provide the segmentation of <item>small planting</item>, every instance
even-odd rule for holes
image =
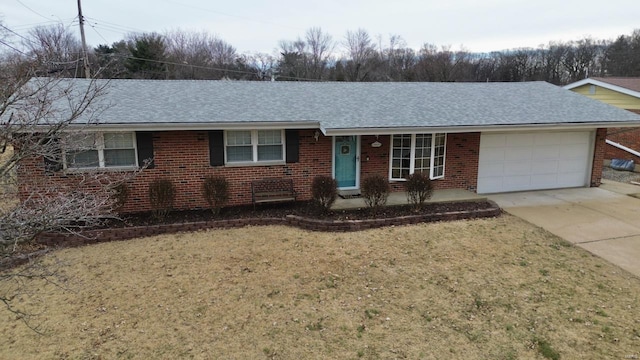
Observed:
[[[337,184],[336,180],[328,176],[319,175],[314,178],[312,184],[312,196],[313,200],[323,208],[323,210],[328,211],[337,198]]]
[[[362,195],[367,206],[375,213],[378,209],[386,204],[388,196],[389,196],[390,188],[388,181],[381,175],[373,175],[364,179],[361,186]]]
[[[203,195],[211,210],[214,215],[218,215],[221,209],[225,206],[229,199],[229,184],[225,177],[218,176],[209,176],[204,179],[202,187]]]
[[[159,220],[163,220],[169,213],[173,207],[176,194],[175,187],[172,181],[168,179],[157,179],[149,184],[149,189],[148,193],[151,206],[153,210],[154,217]]]
[[[118,210],[122,208],[127,201],[129,197],[130,192],[128,187],[125,183],[121,183],[114,186],[111,190],[111,194],[113,202],[113,209]]]
[[[430,199],[433,193],[433,185],[427,173],[418,172],[410,175],[405,183],[406,192],[408,201],[416,211],[420,210],[428,199]]]

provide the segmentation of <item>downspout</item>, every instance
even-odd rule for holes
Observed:
[[[640,152],[634,150],[625,146],[607,139],[606,142],[608,144],[632,154],[638,157],[640,157]]]

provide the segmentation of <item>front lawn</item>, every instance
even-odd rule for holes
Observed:
[[[498,218],[396,227],[349,233],[319,233],[284,227],[255,227],[161,236],[61,250],[43,258],[48,267],[58,266],[67,279],[61,287],[35,280],[27,282],[20,308],[37,315],[32,320],[45,334],[37,335],[7,310],[0,307],[0,353],[4,359],[70,358],[77,359],[173,359],[184,358],[207,359],[394,359],[570,359],[637,358],[640,351],[640,279],[546,232],[509,215]]]

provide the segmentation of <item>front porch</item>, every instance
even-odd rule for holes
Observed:
[[[426,202],[429,203],[456,202],[479,201],[483,201],[487,200],[487,197],[462,189],[444,189],[442,190],[434,190],[432,197]],[[367,207],[363,197],[348,198],[346,199],[338,197],[331,208],[333,210],[342,210],[363,208]],[[393,192],[389,194],[386,206],[404,205],[408,204],[406,192]]]

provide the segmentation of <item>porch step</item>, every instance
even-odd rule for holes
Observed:
[[[360,190],[340,190],[339,189],[338,194],[342,199],[351,199],[360,197]]]

